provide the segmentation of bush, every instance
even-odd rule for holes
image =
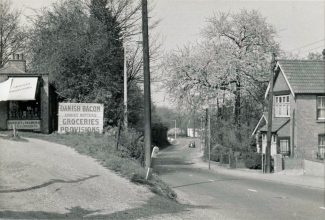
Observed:
[[[139,132],[133,129],[128,129],[128,133],[122,131],[120,139],[119,156],[123,158],[131,158],[136,160],[140,162],[140,164],[144,165],[144,152],[143,135]]]
[[[244,160],[245,162],[245,166],[250,169],[261,169],[262,164],[261,159],[261,155],[257,153],[253,152],[249,153],[248,152],[245,156]]]

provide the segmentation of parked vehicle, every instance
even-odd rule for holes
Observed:
[[[191,148],[195,148],[195,142],[190,142],[189,146],[187,147]]]

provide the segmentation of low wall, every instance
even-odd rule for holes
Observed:
[[[283,163],[284,161],[283,167],[285,170],[292,169],[303,169],[303,161],[302,159],[292,158],[284,158],[284,159]]]
[[[318,162],[307,160],[305,158],[304,163],[304,171],[306,175],[319,176],[324,176],[324,163],[322,162]]]

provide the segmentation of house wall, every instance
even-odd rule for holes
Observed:
[[[297,94],[296,97],[295,122],[295,136],[296,156],[306,158],[306,159],[311,158],[309,159],[315,158],[318,150],[318,135],[324,133],[325,133],[325,122],[317,122],[316,107],[316,95],[310,95],[312,94],[305,95],[301,95]]]
[[[273,91],[273,92],[277,93],[278,92],[285,92],[290,91],[290,89],[282,73],[282,72],[281,70],[274,84]]]

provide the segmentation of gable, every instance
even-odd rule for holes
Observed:
[[[282,72],[283,71],[280,71],[277,78],[276,77],[276,81],[275,81],[273,90],[274,92],[285,91],[290,91],[290,89],[286,81]]]
[[[289,86],[295,94],[302,93],[307,93],[311,94],[320,93],[325,93],[325,61],[303,60],[279,60],[278,62],[281,70],[285,76],[290,85]]]

